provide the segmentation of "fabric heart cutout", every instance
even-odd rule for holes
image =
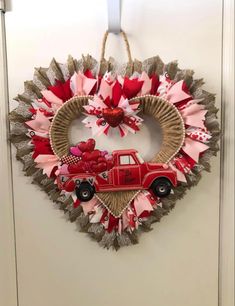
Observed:
[[[118,107],[116,108],[107,108],[103,109],[103,117],[108,124],[113,128],[118,126],[123,120],[124,116],[124,112],[122,108]]]

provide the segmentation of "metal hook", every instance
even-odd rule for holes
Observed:
[[[108,30],[110,33],[119,34],[121,30],[121,0],[107,0],[108,2]]]

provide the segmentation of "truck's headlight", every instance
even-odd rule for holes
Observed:
[[[170,168],[169,167],[169,165],[167,164],[163,164],[163,168],[166,169]]]

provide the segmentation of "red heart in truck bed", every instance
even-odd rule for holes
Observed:
[[[81,141],[81,142],[77,144],[77,147],[81,150],[79,151],[86,152],[92,152],[94,150],[95,146],[96,143],[94,139],[91,138],[89,139],[85,142],[86,141]]]
[[[92,169],[95,173],[99,173],[103,172],[107,170],[107,163],[103,162],[102,162],[92,165],[91,169],[92,167]]]
[[[101,154],[100,150],[95,150],[91,152],[83,152],[82,156],[82,160],[86,162],[88,161],[97,160],[101,155]]]
[[[86,166],[84,162],[85,161],[80,161],[75,164],[72,164],[68,165],[68,169],[69,173],[74,173],[72,174],[78,173],[82,173],[86,172]]]

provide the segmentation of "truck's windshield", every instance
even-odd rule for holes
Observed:
[[[137,158],[141,164],[145,162],[144,161],[140,154],[137,152],[136,155]]]

